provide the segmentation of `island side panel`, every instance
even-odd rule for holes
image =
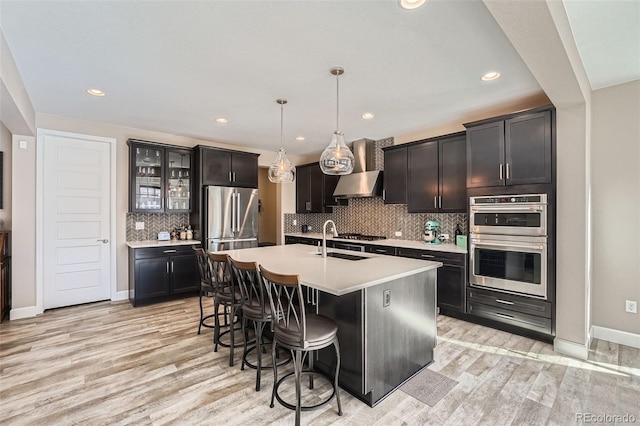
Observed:
[[[436,341],[436,269],[366,288],[366,387],[371,390],[371,402],[374,406],[378,401],[424,367],[433,362],[433,351]],[[389,305],[384,307],[384,293],[388,289],[390,294]]]

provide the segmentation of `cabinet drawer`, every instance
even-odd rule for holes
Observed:
[[[466,255],[464,254],[425,250],[402,248],[397,248],[397,256],[442,262],[446,264],[460,266],[466,266]]]
[[[467,313],[473,315],[489,319],[514,326],[524,328],[546,334],[551,334],[551,319],[517,312],[497,307],[482,304],[471,301],[468,301],[468,306]]]
[[[184,245],[182,246],[170,246],[160,247],[138,248],[134,249],[134,258],[139,259],[159,257],[170,256],[177,254],[193,253],[193,246],[189,245]],[[200,245],[199,241],[194,241],[194,245],[199,247]]]
[[[474,289],[467,289],[469,302],[479,303],[525,314],[539,316],[547,318],[551,318],[552,310],[552,306],[550,302],[523,297],[503,293],[497,294],[490,292]]]
[[[366,245],[365,247],[365,251],[369,253],[373,253],[387,255],[395,256],[396,254],[396,249],[397,248],[388,246],[372,245]]]

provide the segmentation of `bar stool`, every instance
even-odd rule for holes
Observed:
[[[212,281],[216,297],[214,299],[214,309],[217,314],[221,304],[224,308],[225,316],[225,324],[227,309],[229,317],[229,329],[221,333],[220,326],[219,316],[215,315],[214,338],[214,352],[217,352],[218,345],[230,348],[229,359],[229,366],[233,366],[233,359],[235,343],[235,333],[238,329],[235,328],[235,317],[240,315],[241,311],[241,296],[240,292],[236,286],[230,270],[229,256],[227,254],[215,253],[208,253],[210,264]],[[230,342],[228,345],[220,342],[220,337],[228,333],[230,336]]]
[[[200,320],[198,330],[199,335],[202,327],[215,328],[215,325],[207,324],[206,320],[214,317],[215,313],[210,315],[204,316],[203,304],[202,300],[204,295],[206,297],[211,297],[215,308],[214,296],[215,298],[215,292],[210,271],[209,262],[206,252],[202,249],[194,246],[193,248],[198,264],[198,269],[200,277],[200,295],[199,299],[200,315]]]
[[[242,303],[242,333],[245,338],[241,369],[243,371],[246,364],[248,367],[256,369],[256,391],[260,391],[261,377],[261,370],[264,368],[273,368],[274,365],[262,366],[263,333],[266,324],[271,323],[272,319],[271,308],[266,289],[256,262],[243,262],[230,258],[231,268],[240,291]],[[246,330],[246,321],[252,321],[254,327],[255,339],[254,346],[248,348],[248,340]],[[247,359],[247,355],[254,349],[256,350],[257,363],[255,365],[250,363]],[[277,364],[281,366],[291,361],[290,357]],[[275,357],[271,362],[277,362]]]
[[[283,406],[296,411],[295,418],[296,426],[300,424],[301,411],[306,411],[318,408],[328,403],[335,395],[338,407],[338,415],[342,415],[338,383],[340,364],[340,354],[337,334],[338,328],[335,322],[328,318],[305,311],[304,300],[298,275],[284,275],[271,272],[260,266],[260,271],[267,288],[272,312],[274,335],[274,339],[272,347],[272,355],[275,360],[276,345],[289,349],[292,353],[294,360],[294,371],[277,380],[277,365],[274,365],[274,381],[270,407],[274,408],[274,398],[278,400]],[[324,402],[311,406],[301,406],[301,374],[310,374],[310,388],[313,387],[313,374],[325,375],[311,370],[303,370],[303,362],[308,353],[311,367],[312,351],[320,350],[331,345],[335,347],[337,361],[333,383],[333,392]],[[293,374],[295,375],[296,397],[296,406],[282,400],[278,394],[278,388],[282,382]]]

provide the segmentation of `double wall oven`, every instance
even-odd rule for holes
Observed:
[[[534,297],[547,300],[548,235],[547,224],[547,194],[529,194],[527,195],[483,196],[470,198],[470,258],[469,281],[471,286]]]

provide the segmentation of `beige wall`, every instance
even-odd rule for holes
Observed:
[[[640,301],[640,195],[640,80],[594,91],[592,97],[592,161],[593,239],[593,284],[592,317],[593,325],[640,334],[640,314],[625,313],[625,299]]]
[[[268,167],[259,167],[258,182],[259,197],[261,204],[261,211],[259,215],[259,243],[277,243],[277,204],[278,200],[277,195],[277,184],[270,182],[268,178]]]
[[[2,177],[3,207],[0,211],[0,220],[3,224],[0,228],[5,229],[11,229],[12,207],[12,139],[12,135],[2,122],[0,122],[0,151],[3,152],[3,173]]]

